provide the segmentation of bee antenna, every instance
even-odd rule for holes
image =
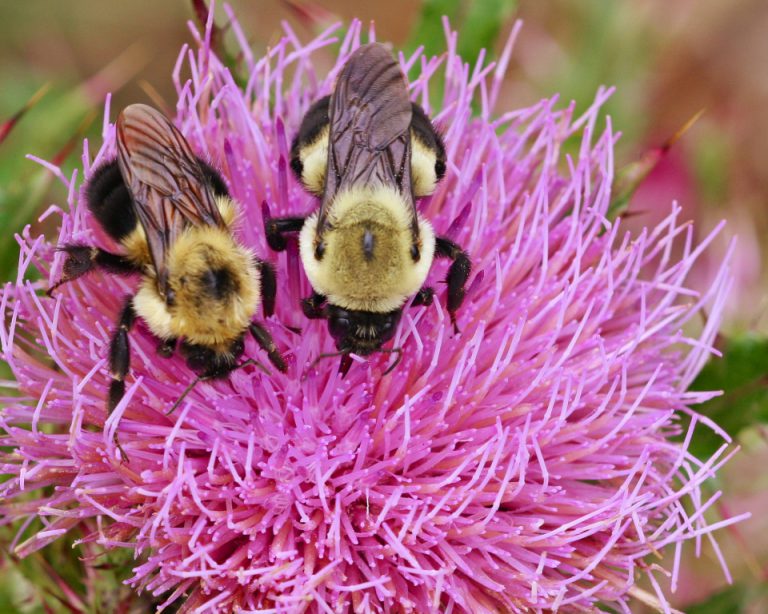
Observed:
[[[167,416],[173,413],[176,409],[199,382],[209,378],[201,376],[197,376],[186,388],[172,406],[165,414]]]
[[[397,354],[395,361],[384,371],[383,375],[386,375],[393,371],[400,362],[402,358],[402,348],[398,347],[399,348],[384,349],[378,350],[382,353]]]
[[[233,368],[230,372],[237,370],[249,365],[253,364],[267,375],[272,375],[268,368],[263,365],[262,363],[255,359],[249,358],[243,362]]]
[[[302,380],[306,380],[310,371],[316,367],[323,359],[342,356],[342,367],[346,359],[351,365],[350,350],[341,350],[341,351],[325,353],[320,354],[310,365],[304,375]],[[350,365],[348,365],[345,371],[340,366],[340,371],[344,376]]]

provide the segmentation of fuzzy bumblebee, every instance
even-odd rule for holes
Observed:
[[[383,45],[374,43],[361,47],[351,55],[340,74],[332,94],[316,102],[305,115],[293,144],[291,168],[307,190],[322,200],[319,209],[308,217],[265,218],[267,239],[273,250],[286,249],[284,233],[299,232],[300,257],[314,292],[302,305],[308,318],[325,318],[342,359],[342,371],[350,366],[349,354],[367,355],[382,350],[382,345],[394,336],[406,300],[415,295],[414,304],[431,304],[434,291],[424,285],[435,256],[453,260],[446,278],[449,315],[456,328],[456,313],[462,303],[471,267],[469,256],[448,238],[436,237],[430,223],[416,212],[416,199],[431,194],[445,172],[445,146],[424,111],[409,99],[405,79],[397,63]]]
[[[177,347],[191,369],[202,379],[224,378],[237,366],[244,349],[244,334],[249,330],[276,368],[284,372],[287,366],[265,327],[252,320],[261,303],[265,317],[273,314],[276,285],[274,270],[238,241],[233,233],[238,208],[217,171],[194,155],[183,135],[163,114],[148,106],[137,104],[125,108],[116,121],[118,158],[97,170],[86,185],[86,204],[103,230],[123,247],[121,255],[83,244],[69,244],[59,248],[67,254],[61,280],[49,289],[49,294],[59,286],[97,269],[113,274],[142,276],[137,292],[126,298],[108,349],[111,380],[107,404],[110,413],[123,397],[130,360],[129,331],[139,317],[160,341],[158,352],[169,358]]]

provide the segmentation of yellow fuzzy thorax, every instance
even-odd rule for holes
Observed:
[[[167,255],[168,285],[174,296],[173,304],[168,305],[158,293],[154,276],[147,275],[133,301],[137,312],[147,323],[154,334],[163,339],[184,337],[189,343],[225,348],[245,331],[257,309],[260,299],[259,285],[260,275],[251,252],[238,244],[228,230],[215,227],[196,227],[187,228],[171,247]],[[232,278],[233,291],[222,298],[214,297],[205,292],[201,276],[208,271],[225,269]]]
[[[302,173],[302,180],[307,190],[319,197],[323,195],[328,158],[328,140],[329,130],[326,126],[314,141],[303,147],[299,154],[300,160],[303,168]]]
[[[328,146],[329,130],[326,126],[314,141],[302,147],[299,156],[302,163],[302,181],[306,189],[318,197],[322,197],[324,191],[328,160]],[[411,131],[411,142],[412,150],[411,154],[412,186],[414,197],[418,199],[431,194],[435,191],[438,180],[435,170],[436,152],[423,143],[413,131]]]
[[[411,162],[412,172],[412,182],[414,197],[419,198],[430,195],[435,191],[438,180],[435,170],[435,164],[437,159],[436,152],[430,149],[412,132],[412,158]]]
[[[324,252],[319,261],[315,256],[315,239],[317,227],[317,215],[310,216],[305,223],[300,236],[301,255],[305,270],[314,289],[328,298],[329,302],[347,309],[377,312],[388,312],[400,307],[409,297],[418,291],[426,279],[434,254],[434,235],[428,222],[419,219],[420,260],[414,263],[411,253],[413,241],[409,206],[395,189],[381,186],[357,188],[339,194],[328,209],[329,228],[322,236]],[[370,259],[366,258],[363,247],[363,237],[367,230],[373,237],[373,253]]]

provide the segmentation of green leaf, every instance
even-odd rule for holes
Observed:
[[[764,587],[746,586],[736,584],[710,596],[704,601],[686,607],[687,614],[738,614],[753,610],[749,609],[755,606],[758,599],[767,595]],[[753,611],[760,611],[759,607]]]
[[[517,4],[516,0],[484,0],[469,3],[469,8],[459,31],[458,48],[459,53],[464,60],[473,63],[475,62],[481,49],[486,49],[491,52],[500,33],[501,29],[510,17],[515,9]]]
[[[445,38],[442,21],[442,16],[447,16],[453,24],[457,19],[460,7],[460,0],[424,0],[418,20],[412,30],[405,48],[411,52],[421,45],[425,46],[425,55],[437,55],[445,50]]]
[[[692,390],[723,390],[723,395],[713,399],[697,408],[699,412],[710,418],[733,437],[737,436],[741,431],[755,424],[768,422],[768,339],[749,336],[725,340],[722,359],[709,360],[693,384]],[[722,439],[706,427],[700,426],[695,431],[690,450],[699,458],[708,457],[722,445]]]
[[[420,15],[405,46],[408,50],[413,51],[420,45],[424,46],[426,55],[436,55],[443,52],[446,44],[442,18],[447,16],[452,27],[458,31],[458,52],[463,59],[471,63],[475,62],[482,48],[492,52],[501,30],[517,7],[517,0],[485,0],[470,2],[461,2],[461,0],[424,0]]]

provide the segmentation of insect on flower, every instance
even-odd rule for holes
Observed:
[[[178,360],[157,360],[151,336],[131,333],[131,370],[143,380],[103,426],[103,393],[93,363],[121,306],[114,277],[92,275],[54,301],[39,300],[37,278],[50,274],[54,245],[29,229],[22,234],[18,279],[0,289],[0,351],[15,380],[0,412],[2,455],[0,524],[17,530],[6,549],[23,558],[51,545],[85,558],[106,553],[125,559],[128,585],[157,611],[236,612],[538,612],[635,611],[636,599],[669,612],[663,573],[673,588],[686,574],[686,550],[708,539],[717,551],[717,532],[749,515],[710,516],[721,496],[709,486],[731,454],[727,447],[699,459],[690,444],[712,422],[695,408],[716,393],[689,388],[711,353],[733,278],[728,257],[702,293],[690,283],[715,234],[700,240],[679,207],[641,233],[629,233],[622,219],[610,220],[617,134],[603,110],[611,92],[600,89],[581,115],[554,95],[525,108],[506,109],[501,103],[516,27],[493,68],[480,57],[473,68],[456,53],[459,34],[446,26],[449,45],[438,57],[417,50],[399,64],[413,79],[408,89],[443,128],[450,171],[418,208],[439,233],[453,236],[472,256],[472,304],[460,307],[461,336],[425,310],[404,311],[399,330],[409,351],[396,378],[353,368],[342,382],[336,361],[324,360],[304,382],[243,368],[225,385],[204,386],[169,420],[156,413],[176,401]],[[195,126],[190,145],[227,164],[227,184],[245,220],[236,237],[262,255],[266,249],[258,208],[266,199],[278,216],[297,215],[315,204],[299,184],[286,181],[291,142],[312,103],[330,92],[365,35],[361,22],[331,28],[306,43],[289,30],[263,57],[252,54],[246,33],[233,40],[251,79],[247,88],[236,87],[231,68],[213,51],[213,18],[180,53],[175,100],[179,126]],[[297,333],[288,326],[269,327],[276,344],[303,365],[330,341],[324,322]],[[275,310],[287,324],[303,296],[296,252],[275,263],[284,299]],[[61,216],[60,246],[77,242],[87,203],[70,188],[68,206],[51,214]],[[97,152],[84,143],[84,170],[91,159],[110,160],[118,134],[107,128]],[[132,467],[104,461],[117,425]],[[69,189],[80,174],[55,170]],[[215,196],[223,190],[201,165]],[[329,57],[337,47],[341,54],[329,70]],[[231,13],[233,31],[243,32]]]
[[[117,119],[117,159],[99,168],[86,186],[87,206],[105,232],[123,246],[124,254],[115,254],[96,247],[70,243],[59,248],[67,254],[63,278],[49,289],[49,294],[60,285],[97,269],[116,274],[140,274],[142,279],[137,293],[125,299],[109,348],[109,365],[112,378],[107,402],[110,413],[123,397],[130,360],[129,332],[138,316],[161,342],[157,352],[170,358],[179,340],[180,352],[197,376],[182,398],[198,380],[221,378],[248,362],[236,363],[244,351],[244,332],[249,331],[281,372],[287,367],[267,330],[252,319],[261,301],[265,318],[273,314],[276,288],[275,272],[269,263],[259,260],[233,236],[232,228],[237,216],[237,207],[218,172],[195,156],[182,134],[163,114],[148,106],[137,104],[126,107]]]
[[[304,269],[315,292],[301,302],[306,317],[327,319],[329,330],[342,357],[341,371],[345,373],[351,363],[350,353],[366,356],[378,351],[394,336],[407,298],[416,295],[412,304],[431,305],[434,290],[423,286],[435,256],[453,260],[446,278],[448,293],[447,308],[457,333],[456,313],[462,303],[471,267],[469,256],[450,239],[435,236],[431,224],[417,213],[415,200],[432,193],[445,171],[445,147],[423,109],[410,101],[404,75],[384,45],[373,43],[359,48],[345,64],[332,95],[318,100],[306,114],[292,146],[292,169],[308,191],[322,198],[319,210],[308,217],[265,218],[267,241],[278,252],[287,246],[283,233],[299,231],[300,254]]]

